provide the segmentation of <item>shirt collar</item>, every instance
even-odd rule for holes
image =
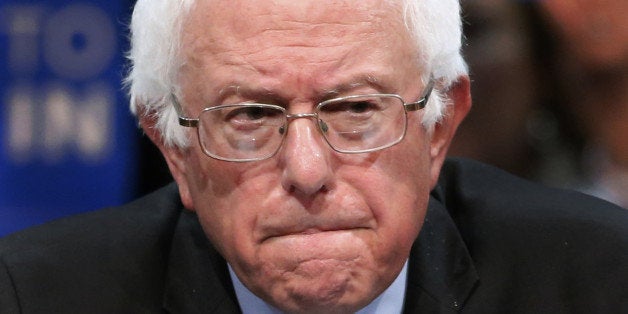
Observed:
[[[381,294],[367,306],[360,310],[355,314],[378,314],[401,313],[403,306],[405,292],[408,264],[407,260],[400,273],[390,286]],[[244,286],[235,274],[229,265],[229,271],[235,290],[238,301],[243,313],[274,314],[279,314],[283,312],[267,303],[252,293],[249,289]]]

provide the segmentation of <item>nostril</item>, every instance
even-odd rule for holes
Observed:
[[[307,196],[312,196],[321,193],[328,193],[329,191],[326,185],[323,185],[319,187],[302,185],[300,186],[296,184],[295,184],[288,186],[287,192],[290,194],[295,195],[299,195],[300,197]]]

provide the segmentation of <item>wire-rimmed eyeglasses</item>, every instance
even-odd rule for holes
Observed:
[[[289,122],[301,118],[314,118],[319,129],[325,140],[334,151],[348,154],[367,153],[387,148],[399,143],[404,137],[407,129],[407,112],[423,109],[427,103],[433,88],[433,80],[430,80],[421,97],[416,102],[406,103],[398,94],[373,94],[345,96],[320,102],[312,113],[304,113],[288,114],[286,108],[276,105],[250,102],[215,106],[204,108],[196,119],[184,117],[182,108],[173,93],[172,100],[179,117],[180,126],[197,128],[199,141],[203,152],[208,156],[219,160],[237,162],[259,161],[270,158],[278,152],[286,136]]]

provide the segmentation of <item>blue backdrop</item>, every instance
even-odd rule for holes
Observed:
[[[0,0],[0,236],[27,226],[70,214],[126,202],[132,197],[135,190],[136,126],[128,111],[127,100],[120,83],[123,72],[123,53],[127,49],[125,29],[129,19],[131,0],[90,1],[86,0],[52,0],[44,1]]]

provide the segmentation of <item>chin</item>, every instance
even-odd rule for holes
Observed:
[[[267,286],[268,282],[261,283],[266,286],[259,291],[270,291],[270,295],[262,296],[276,307],[288,313],[354,313],[369,304],[387,286],[386,282],[382,282],[377,274],[372,273],[372,269],[360,264],[356,261],[318,260],[301,262],[295,269],[282,273],[273,286]]]

